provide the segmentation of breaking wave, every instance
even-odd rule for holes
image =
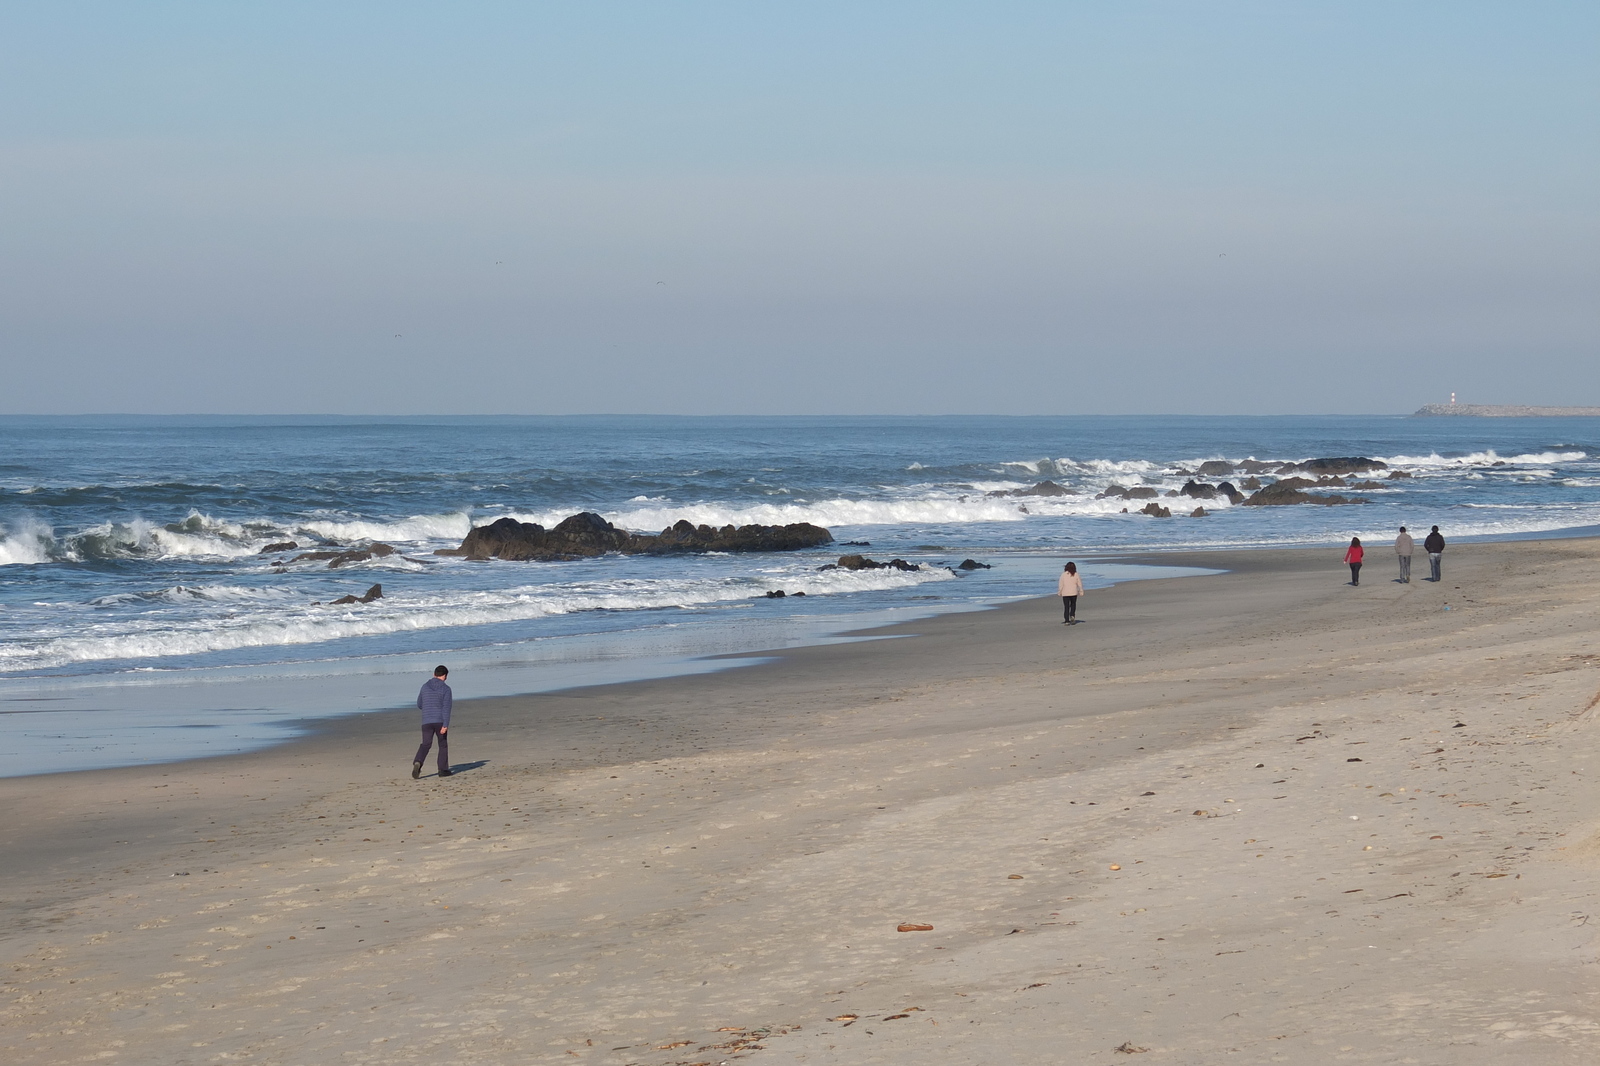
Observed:
[[[1425,469],[1451,469],[1492,466],[1498,463],[1517,466],[1546,466],[1579,461],[1588,457],[1587,451],[1546,451],[1505,456],[1501,456],[1492,449],[1453,457],[1446,457],[1435,453],[1425,456],[1401,455],[1386,457],[1382,460],[1395,467]]]
[[[183,521],[160,524],[141,518],[97,524],[58,538],[50,527],[35,520],[24,520],[13,533],[0,526],[0,565],[33,564],[131,559],[164,560],[234,559],[254,555],[270,543],[295,540],[307,545],[349,545],[380,541],[399,544],[430,545],[459,542],[473,526],[466,512],[415,516],[391,521],[327,518],[282,522],[262,520],[226,521],[193,510]]]
[[[1115,514],[1128,504],[1122,499],[1095,500],[1090,490],[1060,497],[988,497],[976,492],[967,496],[945,495],[903,500],[868,500],[836,499],[811,502],[742,504],[710,502],[654,506],[603,512],[602,516],[620,528],[656,532],[680,520],[713,526],[754,524],[775,525],[808,522],[831,529],[879,525],[920,526],[1027,521],[1030,516]],[[518,520],[552,526],[572,513],[569,508],[550,511],[510,515]]]
[[[35,565],[51,561],[50,551],[55,541],[51,529],[42,522],[29,518],[17,523],[15,530],[0,525],[0,566],[13,565]]]
[[[624,611],[700,607],[750,599],[773,587],[820,596],[904,588],[957,579],[946,569],[850,571],[823,571],[795,566],[734,578],[602,581],[522,586],[501,590],[456,591],[427,596],[398,596],[347,609],[305,605],[238,613],[229,617],[135,618],[118,632],[52,637],[35,641],[19,640],[0,646],[0,671],[43,670],[78,663],[195,655],[258,647],[303,645],[350,638],[522,621],[586,611]],[[222,587],[200,588],[176,587],[133,595],[135,601],[172,603],[198,599],[228,599],[243,603],[284,598],[270,591]]]

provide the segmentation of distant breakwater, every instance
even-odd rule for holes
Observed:
[[[1600,407],[1571,407],[1469,404],[1427,404],[1417,410],[1412,417],[1460,416],[1475,417],[1600,417]]]

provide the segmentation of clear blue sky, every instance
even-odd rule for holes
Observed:
[[[1403,412],[1453,391],[1479,402],[1600,403],[1600,5],[1585,3],[1369,2],[825,3],[85,3],[0,5],[0,412],[896,413]]]

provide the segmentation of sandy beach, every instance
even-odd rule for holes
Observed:
[[[12,1066],[67,1063],[851,1063],[1173,1062],[1592,1063],[1600,1046],[1600,649],[1594,645],[1600,541],[1574,540],[1451,546],[1442,583],[1396,584],[1387,547],[1375,546],[1358,589],[1332,549],[1167,555],[1158,561],[1226,569],[1228,574],[1130,583],[1084,597],[1078,626],[1063,627],[1054,597],[880,630],[856,643],[797,649],[721,673],[456,705],[453,778],[409,779],[415,711],[345,717],[272,751],[192,763],[1,780],[0,1060]]]

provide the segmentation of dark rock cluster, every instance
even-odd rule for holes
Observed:
[[[1111,484],[1094,498],[1120,498],[1133,500],[1144,499],[1153,499],[1160,495],[1159,491],[1153,488],[1145,486],[1139,486],[1130,488],[1115,484]]]
[[[1220,496],[1226,498],[1232,503],[1237,504],[1243,501],[1244,496],[1236,487],[1226,480],[1217,485],[1202,483],[1191,479],[1177,492],[1180,495],[1202,500],[1213,500]]]
[[[294,563],[326,560],[329,568],[336,568],[345,565],[393,555],[397,550],[388,544],[375,542],[362,549],[333,549],[308,552],[300,554],[289,562]]]
[[[460,556],[476,560],[488,559],[553,561],[592,557],[610,553],[654,555],[717,552],[733,553],[800,550],[833,542],[830,531],[807,522],[779,526],[754,525],[713,527],[680,521],[656,535],[636,534],[617,528],[597,514],[585,512],[567,518],[551,529],[505,517],[487,525],[473,528],[457,549],[440,549],[434,554]]]
[[[1288,478],[1270,485],[1254,493],[1244,501],[1244,506],[1275,506],[1299,504],[1337,505],[1366,503],[1363,498],[1348,498],[1341,495],[1327,495],[1308,493],[1295,483],[1316,484],[1297,478]]]
[[[382,584],[373,584],[363,596],[358,597],[352,594],[348,594],[329,602],[329,606],[338,606],[370,603],[383,597]],[[318,603],[313,603],[312,606],[318,606]]]
[[[835,569],[856,570],[872,570],[890,568],[906,571],[917,571],[921,569],[920,565],[909,563],[902,559],[896,558],[886,563],[876,561],[858,554],[840,556],[837,563],[824,565],[818,569],[826,571]]]
[[[1051,480],[1045,480],[1029,488],[1010,490],[997,490],[986,493],[986,497],[1056,497],[1069,495],[1070,491]]]

